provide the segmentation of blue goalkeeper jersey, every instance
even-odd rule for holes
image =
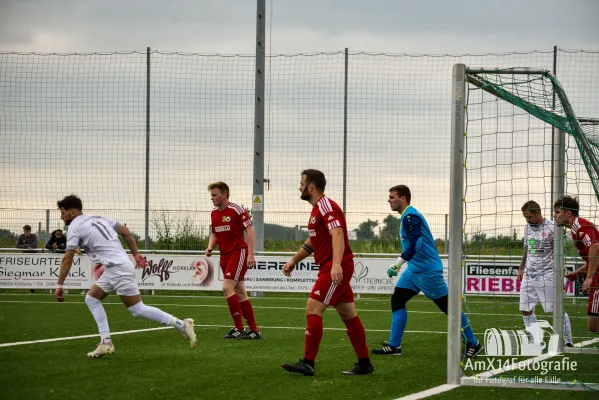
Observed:
[[[414,272],[419,273],[424,273],[430,271],[438,272],[443,270],[442,261],[437,251],[433,237],[429,227],[423,216],[412,206],[408,206],[401,215],[400,224],[400,238],[403,251],[401,257],[408,262],[408,268]]]

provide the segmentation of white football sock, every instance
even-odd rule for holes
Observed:
[[[564,339],[566,343],[573,343],[573,339],[571,329],[570,321],[569,317],[567,313],[564,313]]]
[[[127,308],[135,318],[143,318],[151,320],[160,323],[160,324],[173,326],[179,330],[179,331],[183,332],[184,328],[184,323],[179,319],[157,308],[150,306],[146,305],[141,301],[133,306]]]
[[[102,342],[105,343],[110,342],[110,334],[109,327],[106,314],[101,301],[91,296],[87,295],[86,294],[85,301],[95,320],[96,321]]]
[[[525,326],[527,330],[530,330],[531,324],[536,323],[537,321],[536,315],[533,310],[530,315],[522,315],[524,323]]]

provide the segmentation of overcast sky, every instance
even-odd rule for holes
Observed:
[[[268,52],[287,53],[333,51],[345,48],[375,52],[431,54],[496,52],[549,49],[556,45],[562,49],[599,50],[599,2],[595,0],[505,0],[501,1],[441,0],[303,0],[266,0],[266,15]],[[29,0],[1,0],[0,5],[0,50],[43,52],[84,52],[152,49],[201,53],[217,53],[252,54],[255,50],[255,31],[256,1],[250,0]]]

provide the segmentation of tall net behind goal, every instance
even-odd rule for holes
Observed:
[[[553,202],[566,193],[580,200],[580,216],[597,223],[599,188],[599,154],[596,119],[578,117],[559,81],[548,71],[519,68],[496,70],[463,68],[463,92],[454,92],[454,104],[463,104],[463,118],[456,112],[454,137],[463,147],[463,154],[454,150],[454,157],[461,157],[463,182],[459,182],[461,198],[454,194],[452,201],[462,207],[463,217],[452,222],[462,226],[458,257],[450,253],[450,273],[460,270],[462,307],[485,349],[477,358],[461,360],[462,384],[479,385],[594,390],[599,390],[599,336],[589,331],[587,324],[587,297],[580,289],[580,283],[564,280],[564,272],[581,267],[583,261],[577,254],[569,231],[553,224]],[[521,209],[532,200],[538,204],[543,218],[525,229],[528,224]],[[464,138],[457,137],[461,125]],[[530,262],[522,262],[525,252]],[[571,341],[567,333],[570,328],[573,336]],[[453,365],[448,356],[448,369]]]

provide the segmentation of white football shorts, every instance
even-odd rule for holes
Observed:
[[[120,296],[134,296],[140,294],[139,288],[135,276],[134,268],[131,262],[125,262],[127,263],[105,266],[103,274],[94,284],[101,288],[105,293],[115,293]]]
[[[524,276],[520,289],[520,302],[519,307],[520,311],[531,312],[540,302],[545,312],[553,312],[554,304],[554,282],[552,273],[546,275],[542,275],[532,278]]]

